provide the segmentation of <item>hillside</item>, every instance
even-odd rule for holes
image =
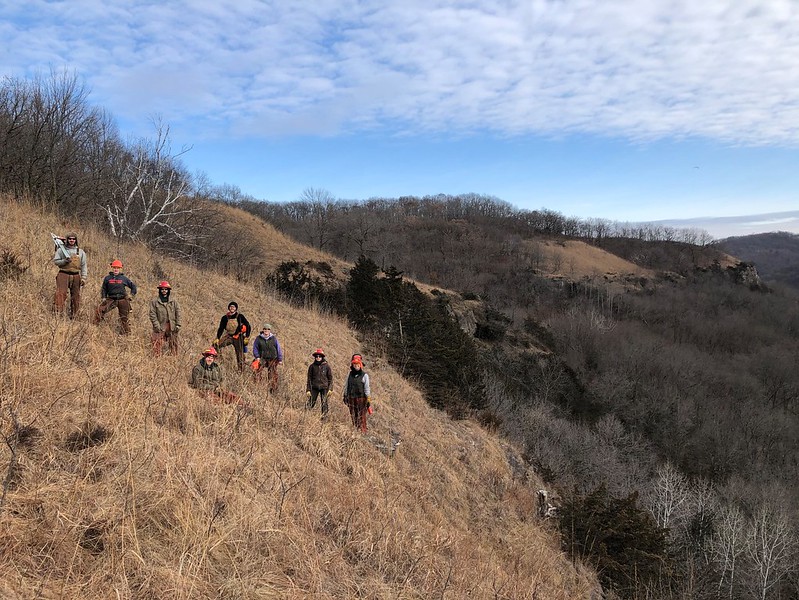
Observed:
[[[302,207],[242,203],[302,241],[325,216],[326,248],[346,258],[362,248],[367,256],[357,261],[369,275],[365,305],[373,324],[369,333],[393,351],[386,356],[403,368],[406,348],[430,349],[426,363],[413,365],[424,377],[427,362],[438,369],[425,383],[428,401],[458,407],[459,402],[518,446],[548,484],[561,493],[560,531],[569,553],[595,567],[603,584],[625,598],[696,599],[727,598],[790,598],[799,590],[798,480],[799,472],[799,320],[795,293],[762,285],[752,267],[700,237],[671,231],[636,231],[634,237],[599,235],[578,239],[566,235],[568,220],[514,210],[489,199],[448,197],[335,203]],[[397,273],[451,292],[431,290],[441,312],[456,318],[464,337],[414,331],[414,304],[397,302]],[[764,544],[782,549],[762,558]],[[350,322],[361,323],[350,310]]]
[[[787,285],[799,289],[799,235],[786,232],[776,232],[727,238],[719,242],[720,247],[748,262],[754,263],[761,277],[767,282]]]
[[[351,430],[345,407],[334,399],[328,425],[303,409],[306,365],[312,348],[324,346],[337,377],[333,398],[338,398],[349,355],[361,349],[357,338],[342,320],[287,305],[272,294],[212,270],[198,271],[185,262],[158,258],[141,246],[120,246],[99,232],[3,199],[0,238],[6,264],[20,262],[24,273],[0,280],[0,364],[3,490],[0,502],[0,589],[3,598],[434,598],[588,598],[598,589],[593,575],[573,566],[560,551],[556,535],[534,517],[534,495],[541,483],[532,471],[511,469],[512,447],[468,421],[454,422],[426,405],[419,391],[377,358],[366,355],[376,408],[366,437]],[[280,391],[270,398],[245,377],[229,373],[228,385],[254,407],[252,414],[200,400],[186,382],[228,301],[235,299],[252,323],[270,320],[287,353]],[[50,313],[54,281],[49,233],[75,229],[89,258],[90,275],[79,320],[53,318]],[[121,338],[114,330],[116,315],[96,327],[87,318],[98,298],[103,266],[117,256],[126,263],[125,271],[141,288],[134,305],[133,335]],[[146,305],[159,278],[168,277],[185,313],[180,355],[157,359],[150,356]],[[260,237],[264,269],[289,255],[285,241],[252,223],[249,232]],[[226,348],[222,365],[230,368],[233,354]]]

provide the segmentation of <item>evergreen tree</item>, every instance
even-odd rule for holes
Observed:
[[[614,498],[608,492],[604,484],[584,497],[575,492],[561,504],[559,521],[564,549],[573,559],[580,558],[589,561],[598,572],[604,585],[613,588],[624,597],[637,597],[637,592],[653,585],[663,576],[667,577],[670,563],[667,557],[667,531],[657,526],[650,513],[637,506],[638,494],[633,493],[624,498]]]
[[[374,321],[379,315],[382,303],[381,288],[378,278],[380,270],[376,263],[362,254],[356,262],[354,267],[350,271],[350,276],[347,287],[347,295],[346,312],[350,321],[358,327],[363,327],[365,323]]]
[[[359,330],[378,336],[385,343],[389,362],[404,374],[417,378],[423,387],[426,398],[431,405],[444,410],[457,417],[465,417],[470,411],[485,408],[484,390],[480,380],[480,360],[474,341],[464,333],[448,313],[442,301],[429,298],[414,285],[402,279],[402,273],[392,266],[379,277],[379,269],[373,261],[362,256],[351,271],[348,286],[348,317]]]

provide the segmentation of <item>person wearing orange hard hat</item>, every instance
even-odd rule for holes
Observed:
[[[361,355],[357,354],[352,357],[351,363],[350,372],[345,384],[344,391],[344,403],[348,406],[353,426],[363,432],[367,432],[367,414],[371,414],[371,395],[369,375],[363,370],[363,361]]]
[[[103,280],[101,288],[101,302],[95,312],[94,324],[97,324],[104,319],[105,314],[115,308],[118,309],[121,328],[121,332],[126,335],[130,333],[129,316],[131,309],[131,300],[135,297],[137,290],[136,284],[122,273],[123,263],[117,259],[110,263],[111,271]],[[129,297],[126,288],[130,290]]]
[[[151,339],[153,355],[157,356],[161,355],[164,343],[168,344],[169,350],[172,355],[178,355],[178,336],[181,326],[181,313],[179,304],[171,295],[172,288],[168,281],[164,280],[157,285],[158,297],[150,301],[149,316],[152,327]]]
[[[333,377],[332,370],[326,359],[324,351],[318,347],[312,354],[314,361],[309,365],[307,374],[306,397],[307,395],[306,409],[311,410],[315,407],[317,399],[320,399],[322,420],[326,418],[329,410],[328,397],[333,385]]]
[[[202,357],[199,362],[194,367],[191,375],[190,386],[196,389],[201,396],[217,401],[221,401],[225,403],[233,403],[243,406],[242,400],[235,394],[226,390],[222,386],[224,379],[224,373],[221,367],[216,361],[218,354],[216,348],[210,347],[202,353]]]

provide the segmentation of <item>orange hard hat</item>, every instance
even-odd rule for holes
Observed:
[[[158,284],[157,288],[160,289],[171,289],[171,286],[168,281],[164,280]]]
[[[113,268],[123,268],[123,264],[118,258],[110,263],[110,266]]]
[[[218,354],[217,350],[212,347],[210,348],[209,348],[203,352],[203,356],[212,356],[216,357]]]

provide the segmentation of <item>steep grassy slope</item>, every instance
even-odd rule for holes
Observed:
[[[272,272],[284,261],[295,260],[302,262],[327,263],[331,268],[331,274],[337,277],[344,277],[351,265],[331,255],[302,244],[275,229],[271,224],[239,208],[219,203],[209,203],[203,201],[216,215],[221,224],[216,227],[209,246],[212,252],[224,261],[222,271],[233,273],[240,279],[257,282]],[[210,263],[215,262],[211,256]]]
[[[247,286],[215,272],[200,272],[178,262],[157,259],[141,246],[116,246],[100,233],[1,199],[0,250],[10,250],[28,268],[20,278],[0,281],[0,412],[2,497],[0,501],[0,595],[4,598],[527,598],[568,599],[589,597],[597,588],[592,574],[574,568],[560,553],[555,535],[534,518],[534,491],[539,484],[536,475],[514,473],[508,465],[509,448],[470,422],[453,422],[427,406],[418,391],[375,357],[366,356],[376,408],[367,437],[353,431],[339,398],[348,358],[360,345],[343,321],[287,306],[266,291]],[[190,370],[211,338],[227,301],[235,299],[252,323],[271,322],[287,352],[280,392],[270,397],[247,378],[229,374],[228,385],[255,408],[252,414],[201,400],[186,384]],[[50,315],[54,280],[49,232],[76,228],[91,265],[82,314],[74,321]],[[126,273],[140,285],[131,337],[117,336],[114,322],[89,325],[105,264],[117,256],[126,263]],[[151,358],[145,305],[160,278],[169,278],[186,314],[179,357]],[[327,350],[336,378],[329,424],[303,409],[305,373],[310,351],[321,344]],[[227,348],[222,363],[228,368],[234,359]]]

